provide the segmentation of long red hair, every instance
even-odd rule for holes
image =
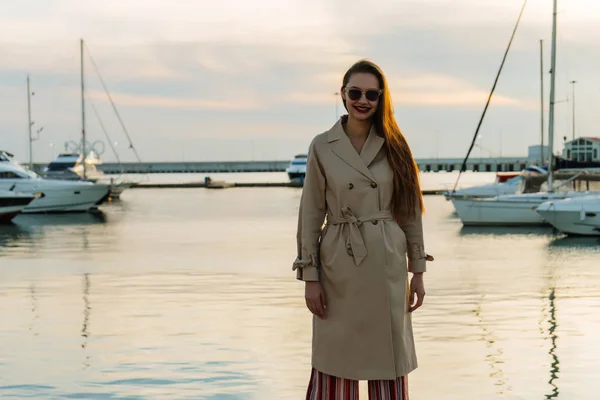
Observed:
[[[407,141],[400,129],[394,116],[392,105],[392,100],[387,81],[383,72],[376,64],[368,60],[359,60],[346,72],[343,78],[343,89],[347,86],[351,76],[356,73],[370,73],[378,79],[382,93],[380,97],[377,109],[372,119],[376,132],[384,138],[388,161],[393,171],[393,190],[391,206],[392,212],[399,223],[416,216],[417,209],[421,214],[424,210],[423,199],[419,179],[419,171]],[[345,107],[347,111],[346,102],[342,98]]]

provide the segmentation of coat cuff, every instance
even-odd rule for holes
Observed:
[[[421,273],[426,272],[426,259],[417,259],[415,260],[409,260],[409,271],[413,273]]]
[[[298,280],[307,281],[319,281],[319,277],[318,270],[316,267],[307,267],[305,268],[301,268],[297,270],[297,274],[296,276]]]
[[[425,251],[423,246],[418,243],[412,243],[409,248],[408,254],[409,264],[409,271],[413,273],[417,273],[426,272],[426,263],[429,257]],[[432,256],[430,260],[433,260]]]
[[[302,259],[298,258],[294,261],[292,270],[296,270],[296,279],[304,281],[319,281],[319,277],[317,263],[317,258],[314,254],[308,259]]]

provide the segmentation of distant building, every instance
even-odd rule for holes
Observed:
[[[549,147],[547,146],[536,145],[532,145],[528,147],[528,161],[533,164],[533,163],[537,163],[538,165],[542,165],[542,150],[543,152],[543,159],[547,162],[549,158]]]
[[[566,159],[577,161],[600,161],[600,138],[596,137],[581,137],[574,140],[566,142],[565,143],[562,156]]]

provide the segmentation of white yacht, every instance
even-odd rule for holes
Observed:
[[[561,184],[553,185],[553,191],[547,191],[547,185],[542,181],[546,178],[542,176],[523,178],[518,193],[510,195],[502,195],[489,198],[452,198],[457,215],[465,226],[475,225],[484,226],[500,225],[509,226],[542,225],[547,224],[540,214],[536,212],[537,207],[548,200],[560,200],[568,198],[576,198],[600,193],[600,187],[598,183],[600,175],[587,174],[583,172],[571,173],[556,174],[556,182]]]
[[[306,173],[307,161],[307,154],[299,154],[294,157],[291,161],[289,165],[286,169],[288,176],[291,181],[299,181],[297,180],[303,181]]]
[[[84,164],[83,155],[79,153],[63,153],[58,155],[58,157],[44,168],[43,173],[43,178],[66,180],[79,180],[83,179]],[[92,151],[85,159],[85,180],[96,182],[104,177],[103,172],[97,169],[96,165],[102,164],[100,160]]]
[[[536,212],[548,223],[561,232],[572,235],[593,236],[600,236],[600,194],[595,195],[585,196],[582,197],[548,201],[537,207]]]
[[[75,181],[84,179],[83,157],[81,153],[64,153],[58,155],[58,157],[44,168],[43,174],[44,178]],[[108,184],[110,188],[110,192],[109,196],[113,199],[118,199],[125,190],[134,186],[134,182],[125,181],[115,182],[114,177],[109,179],[105,176],[103,171],[99,170],[96,166],[103,163],[100,159],[92,150],[85,159],[85,180],[91,182]]]
[[[104,184],[95,184],[91,182],[43,179],[32,171],[26,170],[17,163],[8,161],[0,158],[0,180],[0,190],[11,191],[29,194],[38,194],[36,198],[23,209],[23,213],[67,212],[86,211],[95,208],[109,197],[109,186]],[[0,152],[0,157],[6,153]]]
[[[17,215],[23,211],[36,197],[34,194],[30,194],[16,193],[13,191],[0,190],[0,223],[9,223]]]

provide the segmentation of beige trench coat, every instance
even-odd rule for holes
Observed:
[[[324,320],[313,315],[312,366],[323,373],[348,379],[361,380],[393,379],[407,374],[416,368],[417,364],[408,299],[408,256],[411,272],[426,272],[426,255],[424,250],[421,214],[401,227],[391,216],[390,207],[393,183],[393,172],[387,160],[383,138],[372,129],[360,153],[356,151],[345,133],[340,119],[330,130],[315,137],[310,145],[306,174],[299,212],[298,229],[298,254],[293,266],[298,279],[305,281],[320,281],[327,298],[327,316]]]

